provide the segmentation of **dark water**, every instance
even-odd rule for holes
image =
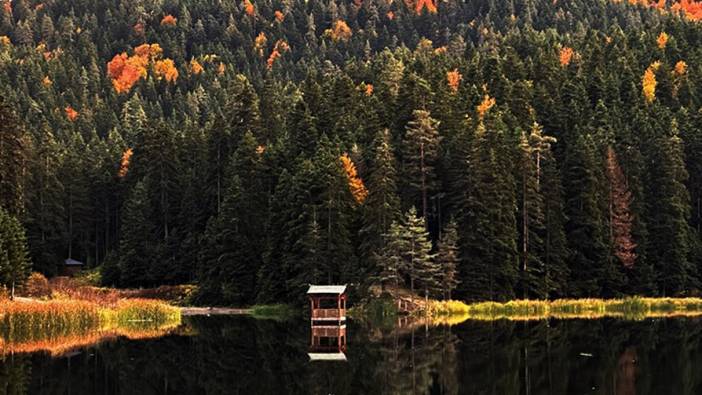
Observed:
[[[311,340],[309,324],[304,321],[281,322],[256,320],[244,317],[204,317],[188,319],[183,331],[157,339],[133,341],[125,339],[103,343],[62,357],[53,357],[43,354],[5,356],[0,365],[0,394],[405,394],[702,394],[702,319],[674,319],[625,322],[612,319],[576,321],[506,322],[467,322],[454,327],[381,329],[350,322],[347,329],[347,362],[310,362],[308,353]]]

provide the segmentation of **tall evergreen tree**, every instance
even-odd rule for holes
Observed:
[[[442,233],[442,235],[437,247],[436,263],[440,272],[439,277],[440,286],[443,298],[449,301],[452,297],[452,293],[460,283],[458,269],[460,262],[460,255],[458,243],[458,235],[457,224],[452,218],[446,226]]]
[[[470,188],[466,193],[465,200],[461,203],[459,221],[460,228],[465,230],[461,235],[461,264],[459,269],[461,284],[458,291],[461,297],[471,300],[487,299],[492,300],[506,300],[514,297],[518,274],[517,225],[515,216],[516,198],[516,186],[510,166],[510,152],[505,152],[506,143],[505,126],[500,117],[491,115],[486,122],[481,121],[475,126],[474,135],[468,159],[468,175]]]
[[[577,131],[574,140],[567,148],[564,164],[564,180],[566,195],[566,203],[565,207],[568,220],[566,227],[571,253],[570,263],[571,273],[571,279],[569,283],[569,294],[582,297],[601,295],[608,255],[603,217],[600,203],[602,198],[600,189],[597,168],[600,162],[596,160],[594,144],[591,137]]]
[[[360,248],[367,262],[386,245],[385,235],[389,230],[392,223],[399,219],[400,203],[397,193],[396,165],[388,129],[378,132],[375,142],[375,151],[368,181],[368,196],[363,207],[363,225],[361,229],[362,244]],[[372,265],[368,262],[365,271],[373,274],[377,274]]]
[[[426,226],[424,218],[417,216],[416,208],[412,207],[405,215],[404,220],[402,237],[403,239],[403,248],[400,252],[404,259],[402,269],[409,281],[410,287],[410,291],[414,294],[415,289],[422,291],[426,299],[438,289],[440,276],[439,269],[434,261],[435,255],[431,253],[432,246]]]
[[[154,235],[155,228],[151,220],[151,208],[146,186],[146,181],[138,181],[125,204],[119,247],[119,261],[118,265],[120,275],[119,286],[141,286],[150,284],[149,274],[154,254],[154,246],[156,242]]]
[[[439,144],[441,139],[438,133],[438,121],[431,117],[429,111],[423,110],[415,110],[412,115],[412,119],[407,125],[403,143],[403,166],[410,193],[411,200],[418,203],[422,207],[421,216],[428,222],[428,200],[430,193],[436,190],[437,179],[434,170],[437,161]]]
[[[21,224],[18,219],[12,216],[4,209],[0,207],[0,284],[10,290],[10,297],[14,298],[16,288],[20,287],[28,277],[31,270],[31,264],[25,232]]]
[[[684,185],[688,177],[684,164],[683,143],[679,136],[677,122],[673,120],[670,133],[661,135],[655,142],[652,160],[650,190],[648,203],[651,207],[650,214],[651,218],[649,227],[650,231],[655,237],[650,241],[649,256],[654,262],[661,294],[668,296],[683,295],[697,286],[697,272],[690,259],[692,233],[688,220],[690,213],[690,196]]]
[[[27,171],[27,162],[29,143],[25,130],[15,112],[3,98],[0,102],[0,207],[4,208],[14,215],[18,215],[23,211],[24,199],[24,181]]]

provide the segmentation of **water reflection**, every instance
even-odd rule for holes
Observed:
[[[335,325],[318,325],[312,324],[311,329],[311,337],[308,355],[311,361],[346,361],[346,359],[346,323]]]
[[[0,362],[0,393],[25,394],[408,394],[604,394],[613,395],[702,394],[701,320],[697,319],[674,319],[627,322],[612,319],[523,322],[468,322],[452,327],[409,322],[383,327],[349,321],[344,336],[348,361],[344,363],[310,363],[308,353],[314,337],[309,321],[278,322],[256,320],[244,317],[201,317],[188,320],[185,328],[161,338],[135,341],[121,338],[57,357],[42,353],[27,355],[7,354]]]

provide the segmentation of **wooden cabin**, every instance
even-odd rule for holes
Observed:
[[[346,293],[347,285],[310,285],[307,294],[310,301],[311,313],[311,318],[313,325],[316,323],[335,323],[339,325],[345,321],[346,317],[346,301],[347,297]]]
[[[70,258],[65,260],[63,266],[61,267],[60,274],[64,276],[73,277],[85,267],[84,263]]]

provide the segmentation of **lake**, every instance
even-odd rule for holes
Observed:
[[[655,319],[624,321],[615,319],[514,322],[504,320],[491,322],[469,321],[450,327],[408,323],[378,326],[350,321],[346,329],[345,361],[310,361],[310,324],[301,319],[285,322],[255,319],[243,316],[184,317],[182,326],[160,338],[134,340],[118,337],[60,355],[41,353],[5,355],[0,365],[0,394],[424,394],[616,394],[620,395],[671,394],[702,394],[702,320],[695,318]]]

